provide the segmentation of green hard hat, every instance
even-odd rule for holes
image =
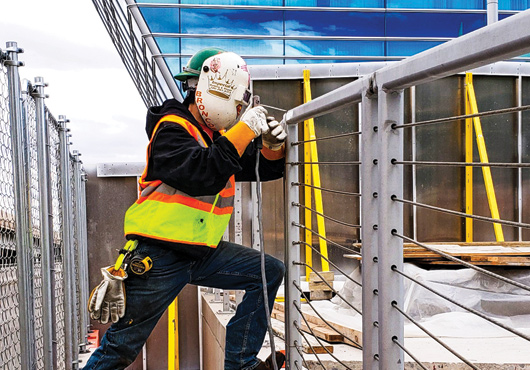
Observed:
[[[174,78],[180,81],[185,81],[191,77],[199,77],[201,67],[205,60],[214,55],[225,52],[225,50],[219,48],[213,47],[208,47],[210,48],[205,48],[195,53],[183,69],[183,71],[175,75]]]

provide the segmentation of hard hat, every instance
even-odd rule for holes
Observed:
[[[205,48],[195,53],[183,69],[184,70],[173,77],[178,80],[183,82],[183,86],[184,92],[190,88],[195,88],[200,74],[200,70],[205,60],[210,57],[217,54],[221,53],[226,51],[219,48],[213,47],[208,47],[210,48]]]
[[[206,125],[213,130],[217,131],[228,128],[235,124],[244,109],[250,103],[251,93],[249,89],[250,83],[250,76],[246,63],[241,57],[234,53],[230,52],[224,52],[209,57],[203,62],[195,94],[195,102],[200,113]]]

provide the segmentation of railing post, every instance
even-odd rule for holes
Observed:
[[[378,360],[378,298],[377,294],[378,284],[378,241],[377,237],[378,223],[378,206],[377,202],[379,190],[378,186],[379,182],[377,173],[378,121],[378,103],[376,94],[372,94],[367,80],[362,93],[362,116],[361,175],[362,179],[361,188],[361,207],[363,211],[361,215],[362,267],[362,291],[363,335],[363,370],[375,370],[379,368]]]
[[[82,179],[81,161],[80,158],[81,154],[77,151],[73,151],[74,163],[73,161],[74,179],[74,186],[75,192],[74,196],[76,203],[76,219],[77,223],[76,227],[77,251],[77,255],[78,277],[78,286],[80,305],[80,312],[78,313],[79,321],[79,341],[79,350],[81,353],[86,352],[86,348],[88,336],[87,330],[88,326],[88,318],[86,314],[87,311],[83,309],[83,303],[88,301],[88,288],[86,284],[88,280],[85,267],[87,262],[86,253],[86,244],[83,239],[85,235],[83,229],[87,224],[83,222],[84,212],[83,208]]]
[[[59,123],[61,128],[60,137],[61,184],[63,231],[64,255],[65,298],[65,333],[66,339],[65,343],[66,363],[66,368],[78,369],[78,335],[75,311],[76,303],[75,294],[75,275],[73,233],[72,219],[73,215],[70,173],[70,162],[68,130],[66,127],[67,120],[65,116],[59,116]]]
[[[300,261],[299,229],[293,223],[299,223],[299,209],[293,206],[293,202],[299,202],[299,190],[297,186],[293,186],[292,183],[298,182],[298,166],[288,164],[298,161],[298,146],[293,146],[292,142],[297,140],[298,136],[298,124],[292,124],[287,126],[288,136],[286,142],[286,165],[284,181],[285,193],[285,263],[286,267],[285,286],[285,310],[286,316],[285,321],[286,343],[286,369],[302,369],[302,359],[296,347],[302,347],[301,336],[294,324],[296,322],[300,327],[300,315],[295,305],[295,301],[300,308],[300,293],[294,284],[300,285],[300,266],[293,263]]]
[[[378,198],[379,210],[378,221],[378,267],[379,355],[379,365],[381,369],[391,369],[395,370],[404,369],[404,354],[400,347],[393,341],[397,340],[402,346],[404,342],[403,316],[393,306],[396,302],[399,308],[403,308],[403,278],[392,269],[403,269],[403,240],[392,235],[392,230],[403,233],[403,213],[401,204],[392,200],[393,195],[402,198],[403,190],[403,174],[402,167],[392,164],[393,159],[401,161],[403,157],[403,134],[401,129],[393,129],[393,125],[403,124],[403,91],[385,92],[379,85],[378,94],[378,106],[379,116],[378,123],[379,149],[377,166],[379,170],[380,188]]]
[[[44,368],[49,369],[56,369],[56,358],[55,305],[54,289],[55,283],[53,271],[53,239],[51,197],[51,175],[48,150],[49,146],[48,123],[46,119],[46,114],[44,100],[47,96],[43,93],[46,85],[42,77],[36,77],[31,95],[35,99],[36,113],[37,141],[37,157],[38,165],[40,229],[42,264],[43,332],[43,356]]]
[[[18,54],[24,51],[18,47],[16,42],[7,42],[6,47],[8,58],[4,63],[7,69],[9,92],[9,117],[11,124],[11,141],[13,161],[12,160],[14,178],[13,183],[15,198],[16,238],[17,266],[20,337],[20,364],[22,370],[27,370],[36,368],[33,303],[33,276],[31,254],[32,236],[30,212],[29,175],[26,171],[28,167],[27,139],[26,130],[22,116],[20,79],[19,78],[18,68],[24,64],[18,61]]]

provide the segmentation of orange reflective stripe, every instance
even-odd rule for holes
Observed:
[[[154,192],[147,198],[151,201],[159,201],[165,203],[177,203],[191,207],[195,209],[207,212],[212,212],[212,204],[203,202],[197,199],[176,194],[174,195],[169,195],[158,192]],[[233,210],[232,206],[221,208],[215,206],[212,213],[218,215],[231,214]]]
[[[227,183],[227,186],[218,194],[222,197],[226,197],[225,198],[234,196],[235,194],[235,177],[236,176],[232,175]],[[229,188],[228,186],[229,184]]]
[[[218,246],[216,245],[208,245],[207,243],[197,242],[193,241],[193,242],[181,240],[176,240],[159,236],[157,236],[156,239],[159,240],[175,243],[175,242],[185,244],[194,245],[207,246],[205,247],[215,248]],[[142,236],[146,237],[151,238],[154,236],[147,234],[146,234],[139,232],[134,232],[133,236],[134,235]],[[129,235],[130,234],[125,234],[125,236]]]
[[[179,117],[175,115],[166,115],[159,120],[154,129],[147,147],[146,154],[146,165],[142,174],[139,180],[140,187],[143,189],[148,186],[154,183],[154,181],[145,181],[145,177],[147,176],[149,157],[151,153],[151,149],[152,143],[156,133],[160,126],[164,122],[171,122],[179,125],[186,129],[191,136],[204,147],[208,147],[207,143],[204,140],[199,130],[194,125],[183,118]]]

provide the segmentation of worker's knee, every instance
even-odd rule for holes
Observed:
[[[283,262],[274,257],[267,255],[266,258],[266,266],[267,280],[269,284],[274,285],[280,285],[285,273],[285,266]]]

